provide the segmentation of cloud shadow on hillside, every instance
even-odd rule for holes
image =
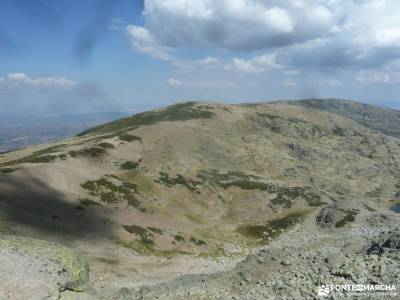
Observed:
[[[7,175],[0,174],[0,206],[1,214],[6,220],[12,224],[22,225],[32,229],[32,231],[58,237],[85,238],[92,238],[109,236],[110,231],[110,225],[99,213],[99,209],[84,207],[68,202],[61,193],[53,189],[43,182],[31,176],[22,179]]]

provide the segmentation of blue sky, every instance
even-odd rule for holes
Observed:
[[[286,1],[268,0],[131,0],[0,0],[0,109],[20,111],[42,110],[55,111],[121,108],[145,109],[185,100],[201,100],[233,102],[245,102],[314,97],[348,98],[371,103],[399,108],[400,80],[400,3],[395,0],[291,0]]]

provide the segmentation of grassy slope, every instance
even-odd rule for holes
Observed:
[[[121,119],[92,128],[79,134],[78,136],[84,136],[90,134],[107,133],[130,129],[144,125],[150,125],[165,121],[183,121],[195,119],[210,119],[214,114],[209,111],[196,108],[193,107],[196,102],[187,102],[185,103],[179,103],[168,107],[163,110],[146,112],[134,115],[133,116]]]
[[[14,165],[24,163],[44,165],[56,161],[69,166],[79,161],[90,164],[89,170],[98,168],[102,162],[102,174],[80,183],[78,192],[83,192],[80,203],[127,205],[133,210],[162,212],[166,214],[184,207],[180,204],[175,207],[174,200],[178,203],[187,197],[194,200],[183,211],[193,219],[203,216],[204,220],[188,223],[206,224],[210,221],[205,213],[213,201],[220,206],[219,210],[215,207],[212,216],[225,215],[233,220],[232,224],[239,225],[247,217],[262,223],[266,221],[257,212],[256,203],[265,206],[260,197],[267,197],[274,211],[296,209],[301,206],[318,207],[326,203],[319,190],[329,191],[325,184],[318,181],[332,180],[327,172],[317,176],[318,168],[324,164],[330,170],[358,178],[363,176],[349,172],[355,168],[350,164],[349,170],[342,168],[343,161],[353,155],[353,161],[362,162],[365,169],[373,169],[371,149],[364,144],[361,149],[355,138],[357,133],[343,119],[318,123],[313,118],[318,114],[304,112],[304,115],[298,115],[299,107],[293,107],[293,112],[269,105],[257,106],[251,105],[231,107],[235,114],[231,114],[216,126],[207,121],[203,124],[208,131],[203,141],[196,132],[192,132],[181,122],[161,127],[154,132],[147,125],[153,125],[166,121],[183,121],[212,119],[218,110],[223,111],[227,107],[217,108],[192,102],[173,105],[164,109],[139,114],[96,127],[80,134],[77,140],[82,140],[82,149],[72,150],[64,144],[33,152],[30,156],[10,162]],[[348,101],[334,100],[305,100],[288,104],[314,109],[330,111],[357,121],[360,116],[364,116],[359,123],[368,122],[369,128],[381,128],[396,133],[396,123],[389,127],[385,119],[398,117],[398,112]],[[243,147],[243,138],[239,140],[240,136],[245,136],[252,148],[254,164],[262,170],[258,177],[250,167],[246,158],[249,153],[240,154]],[[157,189],[158,194],[151,188],[148,193],[137,177],[131,180],[120,179],[133,170]],[[330,142],[343,150],[342,157],[327,161],[324,157],[330,157]],[[145,132],[143,138],[126,133],[138,127]],[[255,208],[242,212],[244,199],[248,199]],[[144,161],[142,165],[131,157],[132,153],[144,155]],[[192,148],[184,148],[192,142],[186,138],[182,141],[181,136],[194,136]],[[202,159],[197,161],[192,158],[193,154],[192,149],[198,149],[196,155]],[[227,128],[233,124],[237,126],[234,132],[227,133]],[[150,202],[148,198],[160,198],[158,204]],[[184,164],[176,164],[176,156],[170,155],[175,153]],[[220,151],[233,154],[216,156]],[[224,203],[226,197],[237,202]],[[330,192],[343,189],[332,186]],[[277,176],[270,176],[272,170],[276,170]],[[304,175],[305,168],[309,169],[310,175]],[[325,141],[326,145],[320,148],[320,141]],[[227,127],[222,126],[227,122],[233,122]],[[339,133],[337,125],[344,126]],[[221,170],[228,164],[230,170]],[[100,136],[92,140],[91,134]],[[212,196],[202,197],[212,191]],[[13,172],[6,168],[3,173]],[[121,134],[130,138],[121,139]],[[163,135],[155,136],[160,130]],[[293,175],[296,180],[287,179]],[[175,127],[178,123],[183,127]],[[215,198],[212,202],[208,198]]]

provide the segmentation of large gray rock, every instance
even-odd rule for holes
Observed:
[[[86,261],[72,250],[56,244],[40,240],[33,239],[8,235],[0,234],[0,299],[58,299],[61,291],[67,290],[80,291],[87,289],[89,280],[88,265]]]
[[[67,291],[63,292],[61,294],[60,300],[97,300],[99,299],[89,294],[81,292]]]

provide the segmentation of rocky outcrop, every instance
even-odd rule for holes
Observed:
[[[9,235],[0,234],[0,299],[58,299],[61,291],[69,290],[78,291],[82,291],[88,288],[89,271],[87,261],[72,250],[56,244],[40,240],[33,239]]]
[[[89,294],[83,292],[65,291],[66,292],[62,292],[61,295],[60,300],[94,300],[99,299]]]
[[[352,230],[342,230],[337,233],[328,233],[324,230],[313,228],[312,218],[271,244],[260,249],[256,253],[251,254],[231,271],[212,275],[183,276],[171,282],[153,286],[142,287],[137,289],[122,289],[115,293],[113,299],[123,300],[128,299],[252,299],[317,299],[318,288],[325,285],[344,285],[369,284],[395,286],[396,290],[391,293],[382,294],[371,292],[364,298],[355,292],[341,291],[330,292],[330,299],[369,299],[375,296],[380,299],[398,299],[399,294],[398,287],[400,275],[400,252],[397,247],[399,229],[394,225],[400,221],[400,216],[392,213],[370,213],[357,219],[352,225]],[[368,222],[369,217],[375,219],[383,216],[384,222],[380,224]],[[377,242],[371,245],[371,241],[380,239],[382,237],[387,237],[382,248]],[[363,251],[367,246],[370,251]]]

